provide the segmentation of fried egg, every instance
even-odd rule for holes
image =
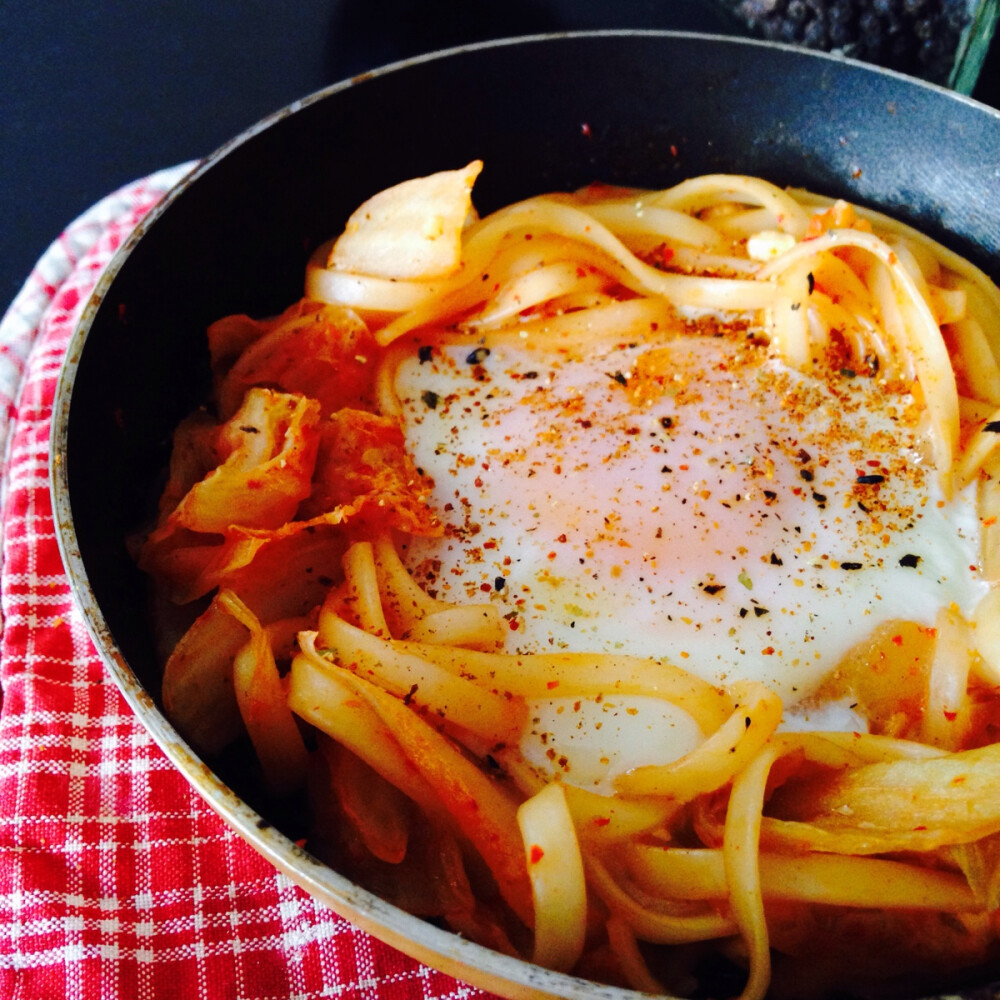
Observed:
[[[931,626],[941,608],[955,605],[968,615],[988,589],[978,572],[979,528],[972,492],[945,498],[932,467],[922,458],[919,414],[910,394],[887,387],[876,375],[841,369],[803,373],[787,366],[745,332],[679,332],[653,343],[605,344],[559,352],[513,343],[428,347],[404,361],[395,375],[408,445],[417,465],[434,483],[432,501],[447,526],[443,539],[413,539],[406,556],[417,579],[440,599],[495,601],[509,624],[509,651],[598,651],[664,658],[717,685],[755,678],[778,692],[791,716],[853,646],[882,623],[902,618]],[[634,734],[611,725],[591,750],[587,770],[603,780],[611,760],[635,767]],[[648,731],[677,730],[661,751],[676,756],[698,743],[699,734],[669,705]],[[560,713],[556,699],[534,712],[535,727],[548,734]],[[833,705],[823,727],[855,728],[858,717]],[[579,720],[567,724],[557,742],[572,743]]]

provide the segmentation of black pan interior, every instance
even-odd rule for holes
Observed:
[[[202,399],[206,388],[205,326],[226,313],[272,314],[300,295],[304,262],[313,246],[339,231],[348,213],[367,196],[393,182],[482,158],[486,163],[474,196],[481,213],[542,190],[573,188],[593,180],[658,188],[707,171],[750,173],[881,207],[933,233],[1000,279],[1000,114],[938,89],[843,60],[759,43],[658,33],[615,33],[526,40],[465,49],[377,74],[308,99],[223,151],[150,223],[106,291],[83,346],[71,398],[66,445],[69,490],[77,540],[94,599],[128,664],[154,697],[159,689],[141,581],[123,541],[147,517],[176,420]]]

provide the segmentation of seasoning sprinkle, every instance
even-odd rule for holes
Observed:
[[[432,345],[423,345],[418,348],[418,357],[421,364],[432,360],[433,349]]]
[[[436,409],[437,406],[440,399],[438,393],[430,390],[424,390],[421,395],[422,400],[429,409]]]
[[[871,485],[880,484],[885,481],[885,476],[878,474],[868,474],[864,475],[861,475],[856,478],[856,482],[861,485]]]
[[[855,571],[863,568],[863,564],[859,562],[843,562],[839,564],[841,569],[849,571]]]
[[[1000,421],[990,421],[984,426],[983,430],[987,432],[994,433],[1000,433]]]
[[[900,558],[899,563],[900,566],[906,568],[916,568],[921,560],[921,557],[914,554],[907,554]]]
[[[485,347],[477,347],[466,356],[466,363],[472,365],[477,365],[482,363],[491,353],[489,348]]]

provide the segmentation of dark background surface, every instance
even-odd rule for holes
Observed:
[[[699,0],[329,0],[298,0],[293,5],[266,0],[144,0],[93,0],[81,3],[0,0],[0,312],[12,300],[40,255],[69,222],[109,192],[158,169],[208,155],[229,138],[296,99],[368,69],[420,53],[477,40],[541,32],[620,27],[728,32],[735,29],[725,16]],[[1000,107],[1000,47],[995,41],[974,97]]]

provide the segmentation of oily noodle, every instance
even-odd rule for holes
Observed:
[[[464,934],[559,970],[616,979],[648,992],[681,990],[707,941],[748,970],[743,997],[765,996],[775,955],[804,982],[853,965],[836,951],[839,928],[879,927],[886,958],[868,954],[858,964],[876,981],[902,963],[979,962],[994,948],[993,916],[1000,901],[1000,749],[993,736],[1000,719],[1000,589],[993,588],[969,622],[948,608],[933,628],[900,621],[864,640],[837,675],[873,721],[871,733],[783,732],[781,699],[757,681],[719,688],[663,660],[604,654],[503,651],[511,628],[492,603],[444,603],[418,586],[400,555],[408,534],[437,530],[398,515],[407,486],[366,483],[347,501],[331,486],[319,502],[317,481],[340,483],[336,465],[390,452],[391,427],[402,411],[394,387],[396,368],[422,344],[519,345],[545,353],[594,344],[649,341],[695,316],[741,322],[790,367],[814,370],[831,362],[877,379],[918,409],[926,455],[946,495],[977,482],[986,578],[1000,579],[1000,549],[994,533],[1000,501],[992,479],[1000,470],[1000,292],[980,271],[931,240],[881,215],[746,176],[704,176],[658,192],[599,187],[527,200],[459,226],[455,264],[400,278],[382,267],[327,266],[331,243],[313,255],[296,324],[329,308],[353,317],[351,357],[376,361],[369,394],[337,437],[315,414],[285,418],[286,435],[319,433],[319,445],[261,453],[261,441],[236,437],[221,468],[208,473],[223,520],[253,482],[278,483],[284,512],[220,530],[180,499],[206,470],[195,459],[216,431],[194,422],[178,447],[158,527],[142,552],[147,567],[172,594],[216,596],[168,659],[163,698],[182,732],[213,750],[247,732],[273,793],[301,789],[315,740],[331,777],[325,786],[364,872],[396,864],[408,883],[420,873],[404,859],[429,841],[450,864],[452,894],[433,913]],[[638,696],[662,700],[695,719],[704,739],[682,758],[636,768],[620,776],[611,795],[542,777],[517,752],[530,701],[555,694],[580,700]],[[235,398],[231,371],[250,383],[256,358],[276,356],[285,327],[235,318],[213,329],[218,398]],[[284,375],[291,363],[259,380],[253,405],[270,405],[268,391],[312,392]],[[297,487],[288,465],[330,455],[331,473],[306,472]],[[468,875],[461,857],[472,849],[490,875]],[[832,951],[828,961],[813,961],[821,923]],[[272,595],[286,584],[301,598],[295,606]],[[314,567],[326,559],[328,580],[316,590]],[[920,682],[896,683],[920,663]]]

